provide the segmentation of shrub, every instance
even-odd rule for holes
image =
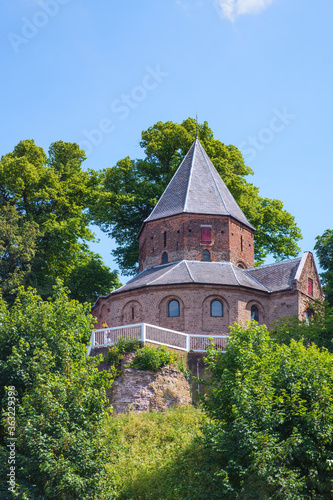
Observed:
[[[136,339],[126,339],[122,335],[118,340],[108,351],[107,358],[107,362],[114,366],[118,365],[125,354],[130,352],[137,351],[141,346],[141,342]]]
[[[151,346],[147,345],[138,351],[136,357],[132,360],[131,366],[138,369],[156,371],[161,368],[165,366],[174,364],[178,361],[178,357],[174,352],[169,350],[162,346],[155,348]]]
[[[298,316],[290,317],[286,317],[274,322],[270,331],[271,338],[277,343],[282,344],[290,344],[292,339],[298,341],[302,340],[305,347],[313,343],[320,347],[324,347],[331,352],[333,352],[333,309],[329,306],[327,302],[322,303],[318,300],[307,305],[313,310],[313,315],[309,317],[307,322],[299,320]]]
[[[0,434],[0,459],[7,457],[6,469],[0,479],[0,498],[9,498],[7,479],[9,470],[7,440],[13,431],[8,425],[8,394],[4,387],[12,388],[9,394],[15,391],[16,415],[16,437],[15,446],[17,455],[15,489],[11,498],[32,499],[36,500],[49,499],[69,500],[110,498],[105,481],[106,448],[101,445],[101,434],[106,412],[106,388],[110,387],[112,374],[98,371],[99,357],[91,358],[86,357],[88,339],[91,333],[92,319],[89,313],[90,306],[69,300],[64,289],[58,284],[51,300],[43,301],[31,288],[27,291],[20,290],[13,306],[9,309],[0,298],[0,407],[2,415]]]
[[[300,341],[291,340],[289,345],[280,345],[270,339],[266,326],[249,325],[247,329],[235,325],[232,329],[225,355],[212,347],[208,349],[207,362],[211,376],[209,393],[205,398],[204,406],[212,420],[204,428],[205,443],[210,453],[210,463],[201,470],[206,476],[210,475],[211,484],[219,494],[218,498],[254,498],[263,499],[270,498],[294,500],[312,498],[321,499],[332,498],[333,482],[333,433],[333,355],[324,349],[320,350],[315,345],[307,347]],[[208,491],[207,498],[214,498]]]

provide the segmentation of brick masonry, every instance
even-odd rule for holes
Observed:
[[[254,263],[254,231],[243,224],[228,216],[186,214],[182,214],[148,222],[144,226],[139,237],[139,271],[146,268],[162,264],[162,257],[165,251],[168,256],[168,262],[176,262],[182,260],[203,260],[203,252],[206,248],[210,253],[212,261],[226,261],[231,262],[237,266],[244,268],[252,267]],[[211,226],[211,244],[201,244],[201,226]]]
[[[259,311],[259,323],[268,325],[274,321],[284,316],[298,315],[301,319],[305,319],[305,313],[309,302],[322,298],[320,283],[312,254],[308,252],[299,281],[294,281],[292,289],[271,293],[238,286],[192,284],[180,284],[144,287],[110,295],[105,298],[100,298],[93,310],[93,314],[98,320],[96,328],[102,328],[103,321],[110,327],[143,322],[193,334],[229,334],[228,327],[235,322],[245,323],[251,319],[251,306],[256,305]],[[210,303],[216,299],[221,301],[223,308],[223,317],[210,317]],[[168,303],[173,299],[178,300],[180,305],[180,317],[168,317]],[[313,297],[308,294],[308,278],[313,280]]]

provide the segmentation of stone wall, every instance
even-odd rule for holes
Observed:
[[[177,368],[169,366],[163,368],[156,372],[145,370],[139,370],[132,368],[125,368],[134,357],[131,355],[126,355],[122,362],[122,368],[121,375],[114,382],[108,392],[109,401],[113,408],[114,413],[122,413],[132,410],[135,412],[154,411],[162,411],[173,406],[184,406],[192,403],[192,399],[189,385],[184,376]]]

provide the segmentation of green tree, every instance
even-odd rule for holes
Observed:
[[[320,300],[309,303],[309,310],[313,311],[306,321],[302,321],[296,316],[283,318],[273,323],[270,332],[271,337],[276,342],[282,344],[290,344],[291,340],[302,341],[305,346],[315,344],[319,347],[323,347],[333,353],[333,310],[326,300],[323,304]]]
[[[138,248],[137,235],[144,219],[150,214],[194,140],[196,133],[196,122],[189,118],[180,124],[169,122],[159,122],[142,133],[142,139],[140,143],[145,155],[144,159],[131,159],[127,157],[117,162],[115,166],[103,170],[99,175],[100,191],[98,202],[90,208],[95,222],[118,243],[118,247],[113,253],[124,274],[134,274],[137,270]],[[298,255],[299,249],[297,242],[301,237],[300,231],[291,215],[283,209],[282,201],[260,197],[258,188],[246,180],[246,177],[254,172],[246,166],[239,150],[234,145],[227,146],[215,138],[207,123],[198,126],[198,136],[211,160],[248,219],[256,229],[255,238],[255,256],[258,264],[262,263],[267,255],[272,254],[277,260]]]
[[[19,215],[13,206],[7,205],[0,209],[0,287],[4,297],[8,300],[12,299],[13,295],[19,286],[23,284],[31,268],[31,263],[35,255],[36,249],[36,240],[39,235],[37,224],[33,222],[23,221],[23,217]]]
[[[87,346],[92,326],[92,318],[88,312],[89,306],[68,299],[64,289],[57,284],[52,300],[44,301],[31,289],[27,291],[21,289],[13,306],[9,309],[4,301],[0,301],[0,395],[2,419],[0,453],[7,466],[8,453],[6,437],[13,434],[8,424],[8,390],[15,391],[16,403],[16,484],[15,493],[18,498],[51,499],[108,498],[108,488],[104,480],[106,457],[105,450],[101,442],[103,422],[105,417],[106,398],[105,389],[111,385],[110,373],[98,371],[97,366],[100,358],[86,358]],[[6,477],[7,471],[0,484],[0,496],[5,499],[7,490]]]
[[[321,268],[325,271],[321,275],[325,296],[325,297],[329,304],[333,307],[333,230],[327,229],[321,236],[317,236],[316,243],[314,248],[319,261]]]
[[[115,273],[107,272],[99,256],[88,251],[86,242],[93,240],[94,236],[89,227],[90,220],[87,208],[95,196],[96,175],[82,170],[81,166],[85,156],[84,151],[79,148],[77,144],[60,141],[51,144],[48,155],[31,140],[20,141],[13,152],[3,156],[0,162],[0,207],[12,206],[11,217],[16,217],[21,233],[28,227],[33,228],[29,242],[26,242],[25,253],[30,245],[29,256],[30,272],[25,274],[24,285],[31,285],[46,298],[50,293],[57,277],[62,278],[71,288],[74,274],[82,283],[83,277],[87,277],[88,268],[96,270],[99,264],[100,269],[96,273],[96,283],[91,292],[85,291],[84,296],[91,301],[95,298],[97,288],[110,291],[118,284]],[[73,290],[73,295],[79,297],[78,292]],[[79,275],[82,270],[83,276]]]
[[[205,443],[210,455],[202,474],[210,477],[210,486],[207,491],[207,498],[226,498],[285,499],[302,500],[307,498],[326,499],[333,496],[333,355],[327,351],[319,349],[315,346],[305,347],[302,342],[291,341],[289,345],[280,345],[271,340],[266,327],[251,324],[244,328],[236,325],[232,328],[226,354],[210,348],[207,357],[208,368],[211,374],[210,391],[203,403],[212,421],[204,427]]]
[[[86,249],[87,250],[79,254],[75,265],[66,278],[65,285],[69,288],[71,298],[75,299],[81,302],[87,302],[94,303],[99,296],[107,295],[112,289],[119,288],[121,285],[116,271],[111,271],[109,267],[105,265],[99,255]]]

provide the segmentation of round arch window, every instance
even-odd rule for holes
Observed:
[[[179,317],[180,315],[180,306],[178,301],[174,299],[168,303],[168,316],[171,317]]]
[[[253,320],[257,322],[259,322],[259,311],[257,306],[253,305],[252,307],[251,305],[251,320]]]
[[[203,252],[202,256],[202,260],[205,261],[209,261],[211,260],[211,256],[209,250],[205,249]]]
[[[162,264],[164,264],[168,263],[168,256],[167,252],[164,252],[162,255]]]
[[[211,303],[210,309],[210,313],[212,317],[223,317],[223,304],[218,300],[213,300]]]

